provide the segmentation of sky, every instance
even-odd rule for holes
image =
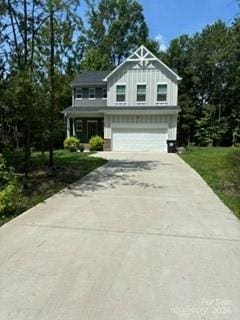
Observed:
[[[162,50],[165,50],[171,40],[176,37],[182,34],[192,34],[199,31],[208,24],[213,24],[216,20],[221,19],[230,25],[234,17],[240,13],[240,8],[239,8],[236,0],[139,0],[144,9],[144,13],[150,32],[150,37],[159,41]]]
[[[204,26],[214,23],[216,20],[221,19],[230,25],[236,15],[240,13],[240,9],[237,3],[237,0],[139,0],[143,7],[145,19],[148,25],[151,38],[159,41],[161,50],[165,50],[171,40],[183,34],[192,34],[201,31]],[[86,8],[84,0],[82,0],[81,3],[79,13],[83,16]]]

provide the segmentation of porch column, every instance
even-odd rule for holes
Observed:
[[[71,137],[70,136],[70,119],[67,115],[66,119],[67,121],[67,138]]]
[[[72,121],[73,129],[73,136],[76,136],[75,124],[75,120],[73,117]]]

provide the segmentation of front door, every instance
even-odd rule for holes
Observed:
[[[88,121],[87,124],[88,131],[87,132],[88,136],[88,140],[91,139],[92,136],[96,136],[97,134],[97,121]]]

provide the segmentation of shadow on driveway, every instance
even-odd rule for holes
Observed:
[[[86,196],[86,193],[90,191],[93,192],[101,190],[115,189],[118,185],[125,186],[133,186],[145,189],[148,188],[157,189],[161,189],[165,187],[158,184],[151,183],[141,182],[137,179],[136,173],[149,171],[153,170],[162,165],[167,166],[172,165],[168,163],[162,163],[159,161],[149,161],[115,160],[110,160],[106,165],[87,176],[74,184],[68,187],[68,192],[70,191],[73,195],[79,197]]]

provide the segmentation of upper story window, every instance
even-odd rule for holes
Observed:
[[[167,84],[158,84],[157,87],[157,102],[166,102],[167,100]]]
[[[95,93],[95,88],[89,88],[88,96],[90,100],[94,100],[96,96]]]
[[[146,85],[144,84],[138,84],[137,87],[137,102],[145,102],[146,100]]]
[[[126,100],[126,86],[124,85],[117,85],[116,88],[116,101],[119,102],[125,102]]]
[[[102,88],[102,99],[107,99],[107,88]]]
[[[75,91],[75,98],[78,99],[82,99],[82,88],[76,88]]]

